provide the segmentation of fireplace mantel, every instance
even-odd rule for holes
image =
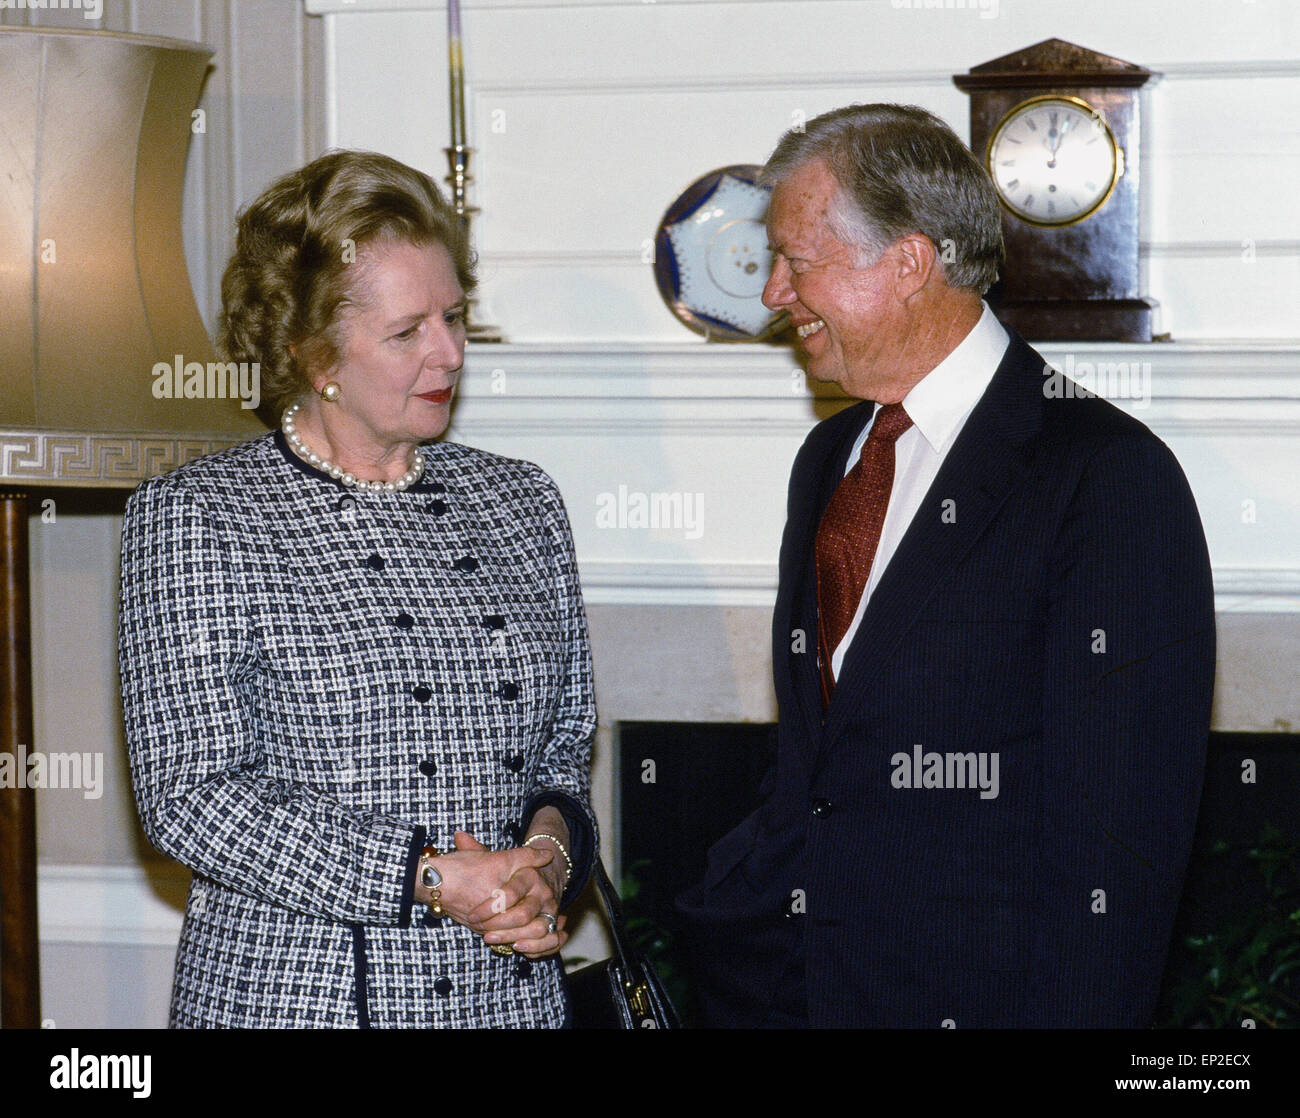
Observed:
[[[587,599],[594,604],[771,606],[788,471],[798,447],[815,421],[850,403],[836,388],[808,381],[787,347],[774,345],[541,343],[471,346],[450,439],[537,462],[555,477],[569,506]],[[1142,345],[1038,343],[1049,363],[1076,376],[1093,374],[1095,387],[1151,428],[1175,450],[1196,494],[1214,562],[1218,609],[1225,612],[1300,612],[1300,342],[1201,341]],[[609,523],[622,486],[624,494],[702,495],[702,524],[642,529],[631,522]]]
[[[539,463],[556,478],[569,508],[588,602],[600,605],[771,607],[789,467],[808,429],[846,401],[808,383],[785,346],[708,344],[693,338],[661,303],[650,263],[659,218],[684,187],[712,167],[763,160],[782,131],[836,105],[875,100],[924,105],[965,133],[970,106],[950,79],[972,61],[1033,41],[1022,22],[896,11],[889,5],[797,0],[798,26],[816,51],[791,51],[788,36],[795,0],[690,0],[653,4],[577,0],[584,18],[569,18],[575,0],[463,0],[467,116],[473,163],[474,240],[480,255],[481,315],[519,344],[474,346],[450,438]],[[1124,51],[1165,73],[1144,111],[1142,289],[1160,302],[1160,329],[1180,340],[1146,345],[1046,344],[1040,350],[1069,376],[1085,364],[1135,367],[1150,380],[1149,399],[1115,399],[1168,441],[1189,476],[1209,538],[1220,611],[1300,612],[1300,340],[1295,313],[1297,218],[1287,199],[1290,144],[1281,109],[1269,109],[1259,127],[1274,140],[1225,176],[1222,155],[1244,143],[1234,122],[1282,104],[1300,75],[1283,39],[1256,34],[1251,58],[1222,36],[1213,0],[1191,0],[1175,37],[1159,22],[1138,33],[1131,3],[1095,0],[1085,17],[1065,14],[1056,34],[1099,46],[1146,34],[1146,47]],[[446,0],[303,0],[325,26],[324,102],[329,144],[380,149],[442,177],[448,118]],[[704,514],[700,527],[639,528],[630,514],[637,499],[683,502],[699,494]],[[978,26],[986,46],[973,53],[970,36]]]

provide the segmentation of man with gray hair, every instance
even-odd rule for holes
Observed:
[[[774,188],[767,221],[775,261],[763,302],[789,313],[806,371],[860,400],[811,431],[792,468],[772,637],[779,748],[756,811],[711,849],[704,879],[680,899],[706,1024],[726,1026],[1031,1027],[1146,1027],[1153,1013],[1199,806],[1214,670],[1213,592],[1206,546],[1194,500],[1173,454],[1144,426],[1101,399],[1043,393],[1047,363],[982,303],[1002,259],[1000,206],[984,168],[943,122],[920,108],[865,104],[827,113],[781,139],[764,172]]]

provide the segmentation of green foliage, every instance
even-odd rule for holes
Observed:
[[[1263,887],[1264,903],[1225,916],[1216,928],[1186,937],[1185,944],[1197,961],[1197,973],[1175,988],[1169,1024],[1174,1027],[1238,1028],[1248,1018],[1261,1028],[1300,1028],[1300,845],[1286,842],[1276,827],[1266,823],[1258,839],[1244,854]],[[1213,856],[1227,858],[1241,848],[1220,840],[1213,849]]]

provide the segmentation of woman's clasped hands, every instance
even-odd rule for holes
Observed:
[[[568,938],[564,930],[565,917],[559,914],[559,900],[566,882],[566,866],[549,843],[543,846],[521,846],[499,851],[490,850],[465,831],[456,831],[453,850],[432,860],[442,879],[439,891],[442,911],[453,920],[482,936],[487,946],[506,945],[527,958],[541,958],[557,953]],[[427,904],[430,898],[428,890],[417,882],[415,900]]]

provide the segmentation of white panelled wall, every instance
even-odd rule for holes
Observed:
[[[1063,38],[1163,73],[1143,97],[1143,257],[1150,294],[1162,303],[1159,329],[1178,339],[1297,338],[1296,296],[1300,294],[1300,212],[1291,194],[1300,172],[1300,7],[1288,0],[1161,0],[1136,6],[1126,0],[974,0],[946,8],[888,0],[463,0],[470,142],[473,146],[486,308],[517,342],[678,341],[690,336],[664,311],[642,260],[646,242],[666,207],[687,184],[708,170],[731,163],[762,163],[783,130],[819,112],[855,101],[899,101],[929,107],[966,137],[969,100],[950,80],[970,66],[1050,37]],[[446,4],[437,0],[304,0],[327,20],[327,122],[332,145],[377,147],[442,176],[447,168]]]
[[[1131,391],[1116,401],[1153,427],[1179,454],[1196,493],[1215,562],[1222,650],[1217,729],[1293,729],[1300,724],[1300,692],[1287,678],[1300,648],[1300,274],[1300,129],[1300,6],[1289,0],[983,0],[939,6],[879,0],[462,0],[483,317],[501,326],[510,344],[472,347],[452,438],[538,462],[558,480],[571,514],[591,615],[601,713],[594,795],[607,835],[617,832],[613,727],[620,719],[764,720],[773,717],[766,640],[789,463],[811,424],[844,401],[808,383],[782,347],[704,344],[676,321],[658,298],[646,253],[664,209],[691,180],[723,164],[763,161],[783,129],[850,101],[885,100],[924,104],[967,135],[968,102],[950,76],[1048,37],[1064,38],[1163,73],[1143,96],[1143,268],[1146,293],[1161,301],[1158,328],[1174,340],[1149,346],[1043,345],[1045,355],[1068,369],[1107,363],[1132,369]],[[445,4],[436,0],[106,0],[106,26],[203,39],[219,49],[204,96],[212,124],[191,150],[185,242],[201,306],[212,323],[233,214],[275,174],[333,145],[381,149],[443,178],[448,131]],[[32,531],[38,613],[37,738],[50,751],[97,733],[110,745],[104,798],[40,799],[46,1015],[63,1024],[161,1024],[182,878],[149,859],[133,826],[120,726],[113,719],[111,622],[102,600],[115,594],[116,518],[102,506]],[[649,530],[619,517],[641,493],[696,512]],[[95,678],[93,711],[78,720],[66,700],[76,678]],[[600,942],[588,920],[576,949],[595,956]],[[60,592],[80,568],[86,590]]]

